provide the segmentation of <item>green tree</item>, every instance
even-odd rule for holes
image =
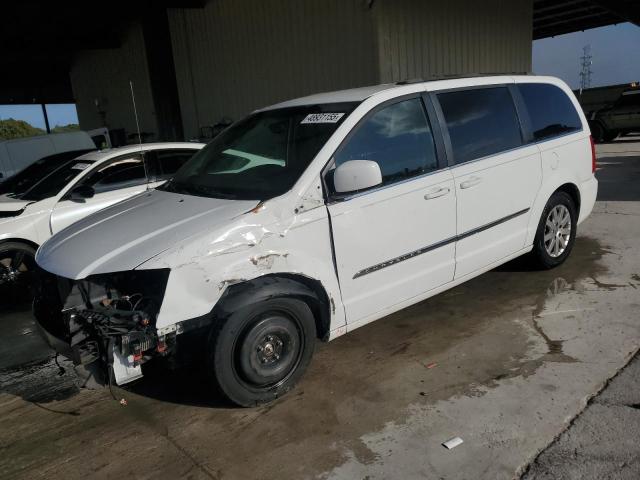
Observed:
[[[4,120],[0,120],[0,140],[7,140],[45,134],[44,130],[35,127],[24,121],[11,118]]]
[[[51,133],[61,133],[65,132],[78,131],[80,130],[80,126],[77,124],[69,124],[65,125],[57,125],[51,129]]]

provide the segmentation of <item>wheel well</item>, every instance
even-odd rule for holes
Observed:
[[[328,337],[331,319],[331,313],[335,304],[319,281],[301,274],[278,273],[266,275],[240,283],[229,286],[214,308],[214,317],[219,316],[225,317],[235,310],[253,302],[280,296],[293,296],[305,302],[311,309],[315,319],[317,337],[322,340]]]
[[[575,204],[578,215],[579,215],[581,202],[580,193],[578,187],[574,184],[570,183],[566,183],[558,188],[556,191],[562,191],[566,193],[571,197]]]
[[[6,243],[21,243],[29,246],[36,250],[38,249],[39,245],[31,241],[25,239],[15,238],[8,238],[0,240],[0,245]]]

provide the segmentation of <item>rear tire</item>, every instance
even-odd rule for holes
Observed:
[[[614,140],[618,137],[619,133],[616,131],[605,131],[603,137],[604,142],[610,142]]]
[[[605,131],[604,127],[599,123],[590,123],[590,128],[592,137],[594,141],[594,142],[598,144],[603,142],[604,141]]]
[[[290,298],[272,298],[237,310],[225,319],[219,319],[213,327],[208,340],[207,355],[208,370],[212,375],[215,386],[230,401],[240,406],[251,407],[270,402],[283,395],[293,387],[303,374],[311,360],[315,344],[316,329],[314,317],[308,305],[301,300]]]
[[[577,210],[574,202],[570,195],[562,191],[557,191],[549,199],[542,213],[534,241],[534,245],[531,256],[536,266],[542,269],[551,269],[563,263],[568,257],[574,245],[577,228]]]

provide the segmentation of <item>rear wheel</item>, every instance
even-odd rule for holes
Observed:
[[[605,131],[604,127],[599,123],[592,123],[588,126],[590,126],[591,134],[593,139],[595,143],[601,143],[604,141]]]
[[[603,136],[603,140],[606,142],[610,142],[617,138],[619,134],[617,131],[605,131]]]
[[[208,366],[218,390],[231,401],[241,406],[248,407],[269,402],[281,396],[291,389],[306,370],[313,353],[316,333],[314,317],[308,305],[301,300],[288,298],[273,298],[238,310],[225,319],[220,319],[213,328],[209,338],[208,353]]]
[[[0,298],[5,299],[13,304],[25,302],[29,302],[33,296],[33,272],[35,268],[35,249],[29,245],[17,242],[8,242],[0,244]]]
[[[541,217],[534,242],[532,257],[538,266],[545,269],[550,269],[563,263],[569,255],[575,241],[577,222],[577,211],[573,199],[565,192],[560,191],[554,193],[547,203]]]

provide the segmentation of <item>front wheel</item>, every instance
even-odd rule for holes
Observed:
[[[208,368],[219,391],[235,404],[246,407],[250,407],[269,402],[281,396],[291,389],[303,374],[311,359],[314,350],[316,329],[313,315],[308,305],[301,300],[288,298],[273,298],[238,310],[225,319],[218,319],[211,332],[208,344]]]
[[[32,275],[35,268],[35,249],[27,244],[15,242],[7,242],[0,244],[0,299],[5,299],[13,303],[29,302],[33,295]]]
[[[577,225],[577,211],[573,199],[565,192],[560,191],[554,193],[546,204],[541,217],[534,241],[532,256],[536,264],[543,269],[551,269],[563,263],[571,252],[575,240]]]

